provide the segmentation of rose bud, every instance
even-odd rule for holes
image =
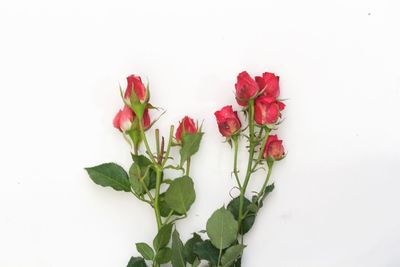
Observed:
[[[113,122],[114,127],[123,132],[130,130],[132,126],[132,122],[133,122],[135,116],[133,112],[129,107],[125,105],[123,109],[124,110],[119,110],[114,119]]]
[[[145,130],[149,128],[151,124],[150,118],[149,111],[148,109],[145,109],[143,114],[142,123],[143,127]]]
[[[236,92],[236,97],[238,104],[242,106],[246,106],[248,101],[256,96],[259,91],[259,87],[255,80],[245,71],[242,71],[237,77],[237,83],[235,84]]]
[[[215,112],[214,114],[216,118],[219,130],[222,135],[226,137],[230,137],[239,131],[241,127],[241,123],[235,110],[234,112],[231,105],[223,107],[221,110]]]
[[[281,114],[280,111],[282,111],[285,107],[285,105],[281,102],[272,97],[260,96],[255,101],[255,111],[254,116],[256,123],[260,125],[264,125],[273,124],[277,122]]]
[[[254,78],[259,86],[260,91],[262,91],[262,95],[269,97],[273,97],[276,98],[278,97],[280,93],[279,82],[279,76],[275,76],[275,74],[267,72],[263,73],[262,77],[258,76]]]
[[[129,101],[131,97],[132,93],[132,90],[133,88],[139,100],[142,102],[146,100],[147,92],[146,88],[142,82],[141,77],[139,76],[131,75],[127,77],[127,88],[124,95],[124,98]]]
[[[178,127],[176,131],[175,137],[177,141],[181,141],[183,131],[186,133],[192,134],[197,133],[198,130],[195,123],[193,119],[187,116],[185,116]]]
[[[282,140],[279,140],[277,136],[278,135],[270,135],[267,140],[263,153],[263,157],[265,158],[270,157],[274,159],[275,160],[279,160],[283,158],[285,153],[284,148],[282,144]]]

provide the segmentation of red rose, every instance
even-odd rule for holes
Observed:
[[[119,110],[114,119],[113,122],[114,127],[121,131],[122,132],[124,132],[131,129],[133,120],[134,120],[134,114],[132,110],[127,106],[124,106],[123,110]]]
[[[285,105],[281,102],[272,97],[260,96],[255,101],[255,110],[254,117],[257,124],[261,125],[265,125],[272,124],[276,123],[280,116],[280,111],[284,109]]]
[[[275,75],[276,74],[272,73],[264,72],[261,78],[260,76],[255,77],[255,79],[259,87],[260,91],[264,91],[262,93],[264,96],[277,98],[278,97],[280,93],[279,82],[279,76],[275,76]]]
[[[131,130],[133,123],[137,118],[136,119],[136,114],[133,112],[131,108],[125,105],[123,109],[124,110],[119,110],[114,119],[113,122],[114,127],[123,132],[130,130]],[[142,120],[142,124],[144,129],[148,129],[149,128],[151,123],[149,114],[148,109],[145,109],[144,112]],[[135,128],[139,126],[135,123]]]
[[[142,119],[142,123],[143,127],[145,130],[149,128],[151,124],[150,118],[149,111],[148,109],[145,109],[143,115]]]
[[[144,101],[146,99],[146,95],[147,93],[146,88],[142,82],[140,76],[131,75],[127,77],[127,88],[124,95],[124,98],[129,100],[131,96],[132,92],[132,88],[133,88],[140,101]]]
[[[181,121],[179,126],[176,131],[175,137],[177,141],[181,141],[183,131],[186,133],[193,134],[197,132],[197,128],[195,123],[193,119],[187,116],[185,116],[182,121]]]
[[[259,91],[259,87],[255,80],[245,71],[242,71],[237,77],[237,83],[235,84],[236,92],[236,97],[238,104],[242,106],[246,106],[248,101],[252,98],[256,96]]]
[[[222,135],[226,137],[230,137],[231,136],[240,130],[241,126],[241,123],[239,119],[236,111],[234,112],[232,108],[232,106],[225,106],[220,110],[215,112],[214,114],[216,118],[219,130]]]
[[[282,159],[285,153],[284,148],[282,144],[282,140],[279,140],[277,136],[278,135],[270,135],[267,140],[263,153],[263,156],[264,158],[271,157],[275,160],[279,160]]]

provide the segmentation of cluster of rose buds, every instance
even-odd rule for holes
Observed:
[[[121,95],[124,104],[123,108],[118,111],[113,120],[113,124],[123,135],[133,149],[131,156],[133,161],[129,171],[125,171],[122,167],[114,163],[106,163],[86,169],[90,177],[96,184],[106,187],[110,187],[117,191],[124,191],[132,194],[138,199],[150,205],[154,210],[158,231],[153,241],[153,247],[145,243],[136,243],[137,250],[141,257],[131,257],[128,267],[145,266],[149,263],[154,267],[171,262],[174,267],[180,256],[174,254],[180,241],[179,234],[174,226],[175,221],[185,218],[196,197],[193,180],[190,176],[190,165],[191,157],[198,151],[203,133],[197,123],[191,118],[186,115],[180,122],[174,134],[174,125],[171,125],[168,140],[160,135],[160,129],[155,129],[155,150],[150,143],[146,133],[156,121],[150,118],[149,110],[155,108],[150,103],[150,94],[149,85],[145,86],[139,76],[132,75],[127,78],[127,88]],[[170,155],[172,147],[180,148],[180,161],[176,162]],[[165,169],[171,169],[183,172],[176,177],[166,178]],[[145,146],[144,154],[139,148],[143,142]],[[172,236],[172,248],[169,244]]]
[[[279,82],[279,77],[272,73],[266,72],[261,76],[256,76],[254,80],[245,70],[238,75],[236,85],[235,83],[236,93],[236,97],[237,103],[245,109],[248,108],[249,101],[254,101],[254,121],[259,126],[264,126],[273,129],[281,117],[281,111],[285,108],[285,104],[278,99],[280,93]],[[237,111],[233,111],[232,105],[229,105],[214,113],[216,118],[219,130],[222,135],[227,138],[240,134],[241,126],[242,124],[238,116]],[[264,158],[270,156],[275,160],[279,160],[283,158],[284,154],[284,149],[282,145],[282,141],[278,139],[277,135],[270,135],[265,145],[263,154]]]

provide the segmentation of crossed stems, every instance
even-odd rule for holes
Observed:
[[[250,180],[251,174],[256,171],[256,167],[264,160],[262,157],[264,148],[270,133],[270,129],[266,127],[261,128],[257,138],[255,135],[254,108],[254,100],[249,100],[249,107],[248,111],[249,115],[249,155],[246,173],[245,178],[243,184],[240,183],[237,167],[238,147],[238,137],[237,135],[233,137],[234,147],[234,168],[233,172],[235,176],[240,192],[239,201],[238,228],[240,232],[242,228],[242,222],[246,217],[249,211],[244,211],[244,201],[248,184]],[[268,185],[269,179],[271,175],[273,164],[272,162],[268,167],[267,175],[263,185],[256,199],[256,203],[264,197],[266,189]],[[265,135],[262,140],[261,145],[258,151],[258,155],[257,159],[254,159],[255,149],[260,142],[260,140],[263,134],[263,131],[265,131]],[[243,244],[243,232],[241,232],[241,244]]]
[[[152,163],[146,170],[144,177],[148,175],[150,168],[153,168],[156,172],[156,186],[154,196],[151,194],[144,181],[144,179],[139,179],[149,199],[148,200],[143,196],[138,195],[133,190],[132,192],[136,197],[142,201],[146,202],[154,208],[157,225],[157,229],[160,230],[162,226],[168,223],[174,222],[187,217],[187,213],[180,217],[170,220],[173,214],[173,210],[170,211],[164,222],[162,222],[160,211],[159,203],[160,191],[162,181],[162,174],[165,169],[170,168],[175,169],[179,169],[183,170],[183,168],[177,167],[170,165],[166,166],[167,162],[169,158],[171,148],[173,144],[173,139],[174,127],[175,126],[171,125],[170,129],[168,142],[166,151],[164,151],[164,137],[162,137],[160,146],[160,137],[158,128],[155,132],[156,146],[156,158],[151,150],[144,131],[142,123],[139,123],[141,138],[143,141],[145,146],[146,152],[149,156]],[[190,164],[190,157],[186,163],[186,169],[185,174],[189,176]],[[154,261],[153,266],[157,267],[160,265]],[[165,183],[169,183],[169,180],[164,180]],[[137,151],[137,147],[135,147],[135,154]]]

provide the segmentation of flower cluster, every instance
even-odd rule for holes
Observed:
[[[133,151],[131,154],[133,162],[128,172],[115,163],[107,163],[86,169],[90,177],[96,184],[117,190],[131,193],[139,200],[150,205],[154,210],[158,231],[153,241],[153,247],[145,243],[136,243],[136,248],[143,257],[132,257],[128,263],[128,267],[139,266],[147,266],[145,261],[150,262],[152,266],[156,267],[171,261],[174,267],[177,263],[178,256],[174,255],[173,251],[180,241],[176,228],[173,232],[174,221],[186,218],[188,212],[196,197],[193,181],[190,176],[190,164],[191,158],[199,149],[203,133],[200,126],[191,118],[186,116],[180,121],[175,134],[173,124],[170,128],[168,141],[160,135],[160,130],[155,128],[155,150],[152,149],[147,137],[147,133],[158,119],[152,121],[149,111],[155,108],[150,103],[150,94],[149,85],[145,86],[140,76],[132,75],[127,78],[127,86],[125,92],[121,92],[124,107],[118,111],[113,120],[113,126],[120,131],[131,146]],[[172,147],[179,147],[180,161],[174,164],[170,154]],[[164,172],[168,169],[172,169],[182,173],[177,177],[168,180]],[[141,150],[141,146],[144,142],[145,148],[144,154]],[[168,245],[172,236],[172,248]]]
[[[245,70],[239,74],[235,85],[237,102],[240,106],[244,107],[244,111],[248,111],[250,103],[254,112],[254,122],[261,128],[274,129],[279,122],[281,115],[281,111],[285,108],[285,104],[278,98],[280,93],[279,82],[279,77],[272,73],[266,72],[261,76],[256,76],[254,80]],[[232,105],[228,105],[219,110],[214,113],[216,118],[219,130],[222,135],[229,139],[240,134],[242,124],[238,116],[237,111],[233,111]],[[265,144],[264,150],[263,154],[264,158],[271,157],[275,160],[279,160],[283,158],[285,153],[282,145],[282,141],[278,139],[277,135],[270,135]]]
[[[247,120],[242,122],[238,116],[238,112],[233,109],[232,105],[228,105],[214,113],[218,126],[219,131],[226,139],[229,144],[234,144],[234,154],[233,173],[237,184],[235,188],[239,189],[239,195],[231,200],[227,207],[223,207],[215,211],[208,220],[206,230],[209,240],[205,240],[209,245],[202,248],[210,255],[215,255],[215,257],[200,255],[200,259],[207,260],[210,266],[240,266],[244,248],[244,236],[253,226],[256,216],[266,197],[274,188],[274,184],[269,184],[272,168],[275,161],[279,161],[286,155],[282,142],[277,135],[270,135],[271,131],[276,130],[281,121],[281,113],[285,106],[279,98],[280,91],[279,84],[279,77],[272,73],[267,72],[253,79],[246,71],[239,73],[235,86],[237,102],[246,116]],[[246,196],[249,194],[248,185],[252,175],[260,169],[265,162],[268,170],[263,184],[261,188],[249,198]],[[243,178],[240,177],[238,167],[238,147],[241,136],[248,139],[248,164]],[[247,129],[249,133],[244,133]]]

